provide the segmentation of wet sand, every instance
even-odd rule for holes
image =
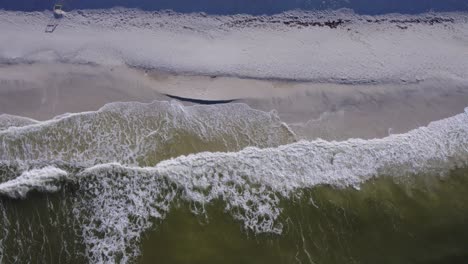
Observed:
[[[149,102],[155,100],[174,100],[164,94],[203,100],[235,100],[263,111],[277,111],[282,120],[290,125],[300,138],[308,139],[321,138],[329,140],[340,140],[353,137],[364,138],[384,137],[393,133],[403,133],[431,122],[463,112],[468,103],[468,84],[459,80],[427,80],[419,83],[407,84],[384,84],[352,85],[324,83],[247,79],[217,76],[183,75],[165,72],[131,68],[123,66],[118,67],[53,63],[49,64],[24,64],[4,65],[0,66],[0,113],[12,114],[41,120],[45,120],[64,113],[96,110],[108,103],[118,101],[130,101]]]

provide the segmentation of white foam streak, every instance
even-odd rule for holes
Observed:
[[[81,196],[76,197],[74,214],[79,222],[86,218],[86,224],[82,226],[82,235],[89,258],[94,263],[105,263],[114,262],[119,258],[121,263],[126,263],[139,255],[139,244],[142,232],[152,226],[150,219],[162,219],[169,210],[170,205],[176,194],[176,188],[163,178],[155,176],[149,178],[148,170],[141,168],[136,171],[118,164],[107,164],[93,167],[82,172],[78,177]]]
[[[383,176],[403,177],[415,174],[443,174],[455,168],[468,166],[468,111],[453,117],[432,123],[427,127],[423,127],[401,135],[394,135],[383,139],[365,140],[354,139],[342,142],[330,142],[319,140],[310,142],[304,141],[275,148],[248,148],[238,152],[226,153],[213,153],[205,152],[164,161],[153,167],[141,168],[123,166],[119,164],[105,164],[86,169],[80,175],[80,183],[87,198],[78,203],[77,217],[93,211],[91,224],[84,226],[84,236],[90,246],[88,249],[93,262],[106,262],[115,257],[118,252],[134,252],[124,257],[133,259],[138,249],[135,245],[143,231],[148,229],[152,218],[162,218],[169,210],[176,191],[181,193],[181,198],[192,204],[193,213],[204,214],[206,205],[215,200],[222,200],[225,204],[225,210],[242,223],[245,229],[258,233],[281,233],[282,225],[277,221],[282,210],[279,204],[280,200],[297,194],[299,190],[320,185],[331,185],[337,187],[351,186],[359,188],[360,184],[374,177]],[[95,234],[104,234],[104,239]],[[94,246],[105,244],[103,248]]]
[[[5,114],[0,114],[0,131],[3,130],[7,129],[11,127],[21,127],[25,126],[39,123],[38,121],[29,118],[11,115]]]
[[[266,184],[270,187],[285,194],[297,188],[306,188],[321,184],[328,184],[340,187],[357,186],[362,182],[376,175],[398,176],[419,173],[431,173],[443,171],[454,167],[468,165],[468,119],[467,112],[447,119],[431,123],[428,127],[422,127],[405,134],[390,136],[386,138],[369,140],[353,139],[341,142],[331,142],[320,140],[310,142],[304,141],[275,148],[260,149],[256,148],[249,148],[233,153],[205,153],[176,158],[159,163],[155,169],[159,174],[190,181],[213,178],[218,174],[228,177],[240,176],[258,184]]]
[[[137,103],[112,103],[106,105],[98,111],[66,115],[59,118],[19,128],[11,128],[0,132],[0,160],[15,160],[24,162],[60,160],[86,164],[90,166],[101,163],[117,162],[127,164],[145,166],[154,165],[159,161],[177,155],[206,150],[239,150],[250,145],[265,147],[275,146],[293,142],[296,138],[286,125],[281,122],[276,114],[254,110],[243,104],[235,104],[211,106],[197,106],[187,107],[175,102],[155,102],[149,104]]]
[[[0,195],[5,196],[16,199],[25,199],[28,193],[34,190],[42,192],[47,192],[51,193],[60,190],[61,184],[63,181],[67,179],[68,173],[61,169],[52,166],[48,166],[40,169],[35,169],[28,171],[23,172],[20,176],[14,179],[0,184]]]
[[[179,157],[161,162],[153,167],[133,167],[117,163],[103,164],[88,168],[77,174],[75,178],[79,187],[73,208],[77,221],[82,222],[82,235],[90,261],[94,263],[114,262],[120,260],[127,262],[134,260],[139,254],[139,243],[143,232],[152,226],[152,219],[163,219],[171,207],[176,195],[191,204],[194,214],[205,214],[206,205],[220,199],[225,205],[225,210],[242,223],[245,229],[258,233],[282,233],[282,226],[278,219],[282,211],[279,201],[300,194],[301,190],[320,185],[329,185],[339,188],[352,186],[356,188],[373,177],[404,177],[419,174],[442,175],[457,167],[468,167],[468,107],[464,113],[432,123],[404,134],[390,136],[386,138],[369,140],[353,139],[341,142],[330,142],[322,140],[306,141],[264,149],[250,147],[237,152],[206,152]],[[16,179],[1,185],[0,190],[15,197],[23,197],[28,190],[37,189],[48,191],[57,191],[56,180],[67,176],[65,172],[54,167],[28,171]]]

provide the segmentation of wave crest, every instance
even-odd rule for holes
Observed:
[[[295,136],[285,124],[281,122],[276,114],[254,110],[243,104],[234,104],[215,106],[197,106],[185,107],[175,102],[154,102],[150,104],[134,103],[112,103],[105,106],[98,111],[64,115],[55,119],[32,125],[0,131],[0,160],[19,160],[27,163],[33,161],[42,160],[46,162],[55,161],[66,161],[91,165],[110,162],[143,166],[151,166],[162,160],[184,154],[205,151],[236,151],[248,146],[268,147],[295,142]]]
[[[282,226],[278,219],[282,212],[281,201],[300,195],[301,191],[321,185],[328,185],[340,188],[351,186],[357,188],[371,178],[384,176],[401,177],[417,174],[443,175],[451,170],[468,166],[468,108],[464,113],[432,123],[404,134],[390,136],[386,138],[369,140],[353,139],[341,142],[330,142],[322,140],[300,142],[264,149],[250,147],[237,152],[205,152],[183,156],[163,161],[152,167],[137,167],[116,163],[102,164],[87,168],[72,176],[78,187],[73,199],[73,211],[77,221],[81,223],[81,234],[89,257],[92,262],[129,261],[138,257],[142,233],[151,227],[154,219],[164,219],[176,200],[181,199],[191,204],[193,213],[206,214],[205,207],[216,200],[222,200],[226,211],[243,224],[244,228],[255,233],[282,233]],[[103,112],[111,116],[115,112],[131,120],[135,112],[130,108],[109,106]],[[1,185],[13,186],[16,179]],[[177,106],[179,111],[184,112],[184,108]],[[190,119],[196,118],[202,114],[198,113]]]

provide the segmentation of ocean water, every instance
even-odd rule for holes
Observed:
[[[252,109],[244,104],[233,104],[206,106],[183,106],[174,102],[154,102],[149,104],[135,103],[111,103],[94,112],[66,114],[44,122],[6,115],[0,117],[0,263],[311,263],[465,263],[468,259],[468,198],[465,191],[468,186],[468,108],[464,112],[403,134],[373,140],[351,139],[346,141],[302,140],[273,112],[268,113]]]

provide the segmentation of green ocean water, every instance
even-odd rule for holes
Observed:
[[[193,215],[190,203],[177,201],[164,220],[156,220],[153,227],[144,233],[140,246],[142,254],[134,263],[356,263],[466,263],[468,259],[468,197],[466,193],[468,186],[468,169],[459,169],[442,178],[424,175],[416,176],[409,181],[396,181],[392,178],[381,177],[363,184],[360,190],[352,188],[340,189],[328,186],[323,186],[302,190],[295,199],[280,201],[284,210],[277,222],[283,226],[283,234],[256,234],[242,228],[241,224],[224,211],[223,201],[216,201],[208,206],[206,215]],[[25,200],[1,199],[4,214],[2,218],[2,263],[87,263],[85,248],[77,231],[86,220],[76,222],[73,217],[72,199],[80,193],[72,185],[55,194],[34,193]],[[5,220],[10,222],[5,230]]]
[[[0,115],[0,263],[318,263],[323,264],[362,263],[468,263],[468,257],[468,131],[468,111],[401,135],[372,140],[351,139],[343,142],[313,141],[298,141],[293,132],[274,114],[254,110],[242,104],[210,107],[187,107],[167,102],[155,102],[151,104],[127,103],[110,104],[98,111],[64,116],[44,122],[20,122],[21,118]]]
[[[191,217],[186,207],[181,206],[168,215],[167,219],[144,240],[141,263],[153,263],[156,259],[168,263],[346,263],[468,263],[468,198],[465,193],[468,186],[468,169],[454,171],[447,179],[427,179],[423,176],[406,183],[397,183],[389,178],[381,178],[364,184],[361,190],[349,189],[340,190],[331,187],[323,186],[304,191],[299,199],[283,201],[285,210],[279,220],[285,227],[282,235],[256,235],[241,231],[238,224],[223,213],[219,206],[214,205],[210,207],[207,219]]]

